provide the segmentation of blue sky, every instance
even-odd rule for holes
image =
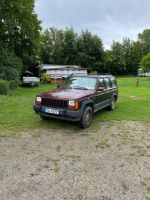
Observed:
[[[137,38],[137,34],[142,31],[146,28],[150,28],[150,0],[74,0],[76,1],[68,0],[37,0],[36,3],[35,10],[39,18],[42,22],[42,27],[45,28],[52,27],[63,28],[72,26],[75,30],[75,31],[79,32],[83,29],[88,29],[90,32],[95,33],[101,37],[105,48],[109,48],[113,40],[121,41],[124,37],[128,37],[134,40]]]

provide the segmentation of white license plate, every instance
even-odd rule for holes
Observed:
[[[43,109],[42,109],[45,113],[54,114],[58,115],[59,113],[59,111],[55,109],[47,108],[43,107]]]

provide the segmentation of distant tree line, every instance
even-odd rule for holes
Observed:
[[[139,32],[137,41],[133,41],[128,38],[124,38],[122,42],[113,41],[113,42],[109,50],[104,50],[102,39],[97,35],[91,33],[87,30],[83,31],[80,33],[75,32],[73,28],[67,28],[64,30],[53,28],[51,28],[44,31],[41,36],[42,40],[41,49],[41,62],[49,64],[64,64],[69,65],[73,64],[80,65],[81,67],[85,67],[90,71],[96,71],[99,73],[111,73],[117,75],[136,75],[140,64],[141,59],[150,52],[150,29],[147,29],[140,33]]]
[[[28,69],[34,72],[36,66],[42,63],[47,64],[74,65],[79,65],[88,69],[88,71],[96,71],[99,73],[111,73],[117,75],[122,75],[126,74],[135,75],[140,65],[148,64],[145,61],[141,62],[142,58],[147,55],[146,60],[150,58],[147,54],[150,53],[150,29],[145,30],[137,35],[137,40],[133,41],[128,38],[124,38],[122,42],[113,41],[109,50],[105,50],[104,48],[102,39],[97,35],[92,33],[87,30],[82,30],[81,33],[77,33],[72,27],[64,30],[54,28],[50,28],[42,31],[41,25],[35,12],[34,11],[35,0],[2,0],[0,3],[0,79],[8,81],[11,88],[15,88],[18,84],[19,79],[22,72]],[[150,69],[146,67],[145,69]]]
[[[94,35],[88,31],[82,31],[81,34],[77,34],[73,29],[74,28],[66,28],[66,30],[60,30],[55,28],[51,28],[46,30],[42,33],[41,58],[42,63],[52,64],[69,65],[80,65],[81,67],[85,67],[89,69],[90,70],[101,72],[103,71],[104,55],[104,50],[101,38],[96,35]]]

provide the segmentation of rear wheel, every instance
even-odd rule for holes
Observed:
[[[81,119],[79,122],[79,124],[81,128],[87,128],[91,125],[93,117],[93,111],[91,107],[89,106],[88,105],[85,109]]]
[[[114,96],[111,101],[111,103],[109,107],[107,108],[111,111],[113,111],[115,109],[116,105],[116,98]]]

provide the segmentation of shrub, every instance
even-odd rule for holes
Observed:
[[[0,79],[2,79],[8,81],[10,84],[10,89],[15,89],[17,86],[20,80],[20,75],[22,71],[22,63],[20,59],[20,58],[17,57],[14,53],[9,51],[10,50],[0,48]]]
[[[7,95],[9,91],[9,85],[7,81],[0,79],[0,95]]]
[[[148,55],[143,56],[142,61],[141,59],[140,65],[144,72],[150,72],[150,53],[146,54]]]
[[[47,83],[51,81],[50,77],[47,73],[43,73],[41,76],[41,82],[43,83]]]

